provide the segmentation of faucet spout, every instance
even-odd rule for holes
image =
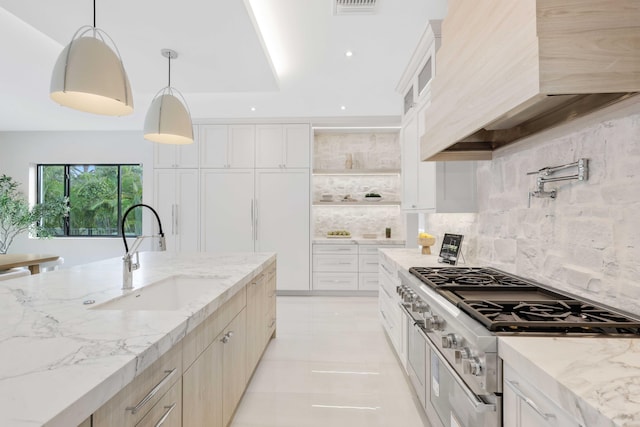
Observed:
[[[125,233],[125,222],[128,215],[135,207],[145,207],[151,210],[155,216],[157,220],[159,228],[159,248],[162,252],[166,250],[166,244],[161,222],[159,215],[151,206],[144,204],[135,204],[128,208],[123,215],[121,225],[121,231],[125,249],[125,254],[123,258],[123,290],[129,290],[133,288],[132,272],[140,267],[139,258],[137,250],[142,241],[147,236],[138,236],[132,245],[131,249],[129,249]],[[133,260],[133,256],[135,253],[135,263]]]

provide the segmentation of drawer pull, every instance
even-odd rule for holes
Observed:
[[[164,371],[166,375],[136,406],[132,407],[127,407],[126,410],[131,412],[131,414],[135,414],[139,412],[141,408],[149,402],[165,384],[169,381],[176,371],[176,368],[170,370],[166,370]]]
[[[545,420],[547,420],[550,418],[555,418],[555,414],[549,413],[544,413],[532,399],[527,396],[520,390],[518,386],[518,382],[509,380],[506,380],[506,382],[518,397],[522,399],[525,402],[537,413]]]
[[[160,427],[166,420],[175,407],[176,407],[177,403],[173,403],[173,404],[169,406],[165,406],[166,411],[160,419],[155,425],[155,427]]]
[[[275,325],[276,321],[276,319],[273,319],[269,326],[268,327],[269,329],[273,327]]]
[[[378,265],[378,262],[366,262],[367,265]]]

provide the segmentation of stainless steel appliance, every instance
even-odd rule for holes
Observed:
[[[449,267],[424,268],[416,267],[399,273],[401,283],[396,290],[401,300],[401,305],[414,332],[409,333],[409,376],[431,421],[439,427],[493,427],[502,425],[502,365],[497,353],[497,335],[563,335],[640,336],[640,321],[625,313],[564,293],[549,289],[537,283],[491,268]],[[423,342],[424,354],[418,349]]]

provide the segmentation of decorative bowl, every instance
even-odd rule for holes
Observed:
[[[417,238],[417,243],[422,246],[422,254],[431,254],[431,250],[430,247],[434,245],[436,240],[434,237],[428,238],[419,238],[421,237]]]

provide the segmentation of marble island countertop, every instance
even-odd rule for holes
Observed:
[[[528,379],[533,379],[533,385],[548,394],[550,400],[558,403],[585,427],[640,427],[640,338],[543,337],[513,337],[499,336],[498,341],[499,357]],[[427,267],[446,266],[437,262],[437,255],[422,255],[419,249],[380,249],[380,255],[406,271],[411,267]],[[462,264],[458,266],[470,266],[473,264]]]
[[[211,280],[211,288],[179,310],[163,311],[123,310],[97,310],[92,307],[122,295],[122,260],[117,258],[48,273],[20,278],[0,283],[0,425],[16,427],[29,426],[75,426],[81,422],[210,315],[275,259],[274,253],[247,253],[225,254],[150,252],[140,254],[140,269],[133,273],[134,289],[177,275],[203,277]],[[83,305],[86,300],[95,300],[95,305]]]
[[[405,240],[399,239],[395,239],[391,238],[387,239],[383,237],[374,239],[364,238],[356,236],[349,237],[338,237],[334,238],[322,237],[317,237],[313,238],[313,244],[348,244],[371,245],[377,245],[381,246],[386,245],[405,245]]]

